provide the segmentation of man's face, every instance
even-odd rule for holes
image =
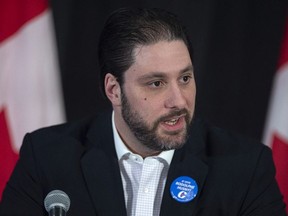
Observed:
[[[185,142],[187,138],[187,132],[193,116],[196,90],[191,59],[186,45],[181,40],[170,41],[162,41],[152,45],[142,46],[135,49],[135,63],[124,73],[124,83],[121,89],[121,114],[127,127],[139,143],[147,148],[157,152],[164,150],[180,148]],[[125,130],[121,131],[119,127],[119,131],[123,138],[129,139],[129,136],[125,136]],[[124,141],[129,145],[129,140]]]

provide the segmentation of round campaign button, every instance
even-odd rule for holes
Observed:
[[[181,176],[179,177],[173,181],[170,187],[170,192],[172,197],[179,202],[186,203],[184,202],[188,202],[194,199],[196,196],[198,192],[198,188],[197,184],[195,180],[187,176]]]

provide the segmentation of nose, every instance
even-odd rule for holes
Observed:
[[[172,84],[168,89],[166,98],[165,103],[165,107],[171,109],[181,109],[185,108],[186,104],[185,92],[184,91],[178,84]]]

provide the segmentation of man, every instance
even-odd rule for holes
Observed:
[[[93,119],[42,129],[25,136],[20,155],[20,159],[4,192],[1,209],[1,215],[46,215],[43,201],[48,193],[56,189],[66,192],[72,202],[67,215],[140,215],[190,215],[205,216],[242,215],[285,216],[283,200],[274,177],[275,173],[270,150],[265,146],[220,129],[212,127],[198,119],[193,117],[196,93],[190,43],[184,29],[174,15],[158,9],[119,9],[110,16],[101,35],[99,46],[99,59],[104,90],[113,107],[113,112],[98,115]]]

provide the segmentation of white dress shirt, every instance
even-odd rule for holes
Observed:
[[[163,151],[157,156],[146,157],[144,160],[140,155],[132,153],[123,142],[119,135],[114,122],[114,111],[112,117],[112,122],[115,146],[119,162],[125,198],[127,213],[130,216],[158,216],[160,213],[160,209],[169,166],[171,162],[175,150]]]

